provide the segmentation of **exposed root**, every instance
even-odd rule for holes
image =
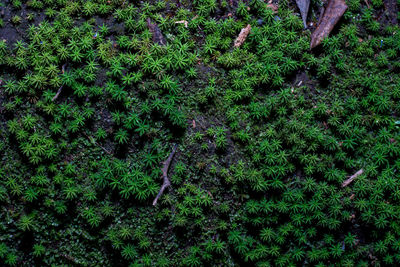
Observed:
[[[173,158],[174,154],[175,154],[177,149],[177,145],[175,144],[172,151],[166,161],[163,162],[163,168],[161,169],[162,171],[163,183],[159,191],[159,192],[153,202],[153,206],[155,206],[156,205],[158,200],[162,195],[165,189],[171,184],[168,177],[168,173],[169,167]]]

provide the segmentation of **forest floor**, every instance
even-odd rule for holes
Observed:
[[[398,0],[348,0],[345,13],[322,43],[311,50],[312,34],[321,23],[330,1],[311,0],[305,29],[296,1],[228,0],[159,0],[155,1],[93,0],[2,0],[0,7],[0,263],[9,266],[372,266],[393,266],[400,261],[400,36]]]

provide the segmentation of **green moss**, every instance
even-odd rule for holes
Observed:
[[[345,266],[392,265],[399,260],[399,184],[396,178],[399,166],[399,57],[400,35],[398,25],[384,25],[378,19],[383,2],[371,2],[368,9],[361,1],[350,1],[348,10],[335,30],[317,50],[309,51],[310,31],[302,29],[302,20],[289,1],[280,2],[277,14],[263,1],[219,1],[209,0],[130,3],[123,1],[62,1],[44,0],[4,4],[14,25],[0,21],[1,30],[19,31],[18,40],[0,40],[0,158],[0,203],[3,211],[0,216],[0,261],[8,265],[26,264],[30,265],[173,266],[254,266],[341,265]],[[155,207],[151,205],[162,184],[162,167],[176,143],[178,148],[167,171],[171,185],[164,191]],[[158,26],[167,44],[157,44],[147,24],[148,17]],[[234,39],[248,23],[252,30],[241,47],[233,47]],[[342,183],[361,168],[364,172],[343,188]],[[311,3],[311,13],[318,13],[318,3]],[[26,17],[19,12],[21,8],[30,10]]]

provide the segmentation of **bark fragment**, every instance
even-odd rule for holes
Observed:
[[[180,20],[182,21],[177,21],[174,23],[179,24],[184,24],[185,28],[189,27],[188,26],[188,21],[184,20]]]
[[[249,34],[251,30],[251,25],[249,24],[244,28],[242,29],[234,43],[234,47],[240,47],[244,42]]]
[[[56,94],[52,99],[52,101],[55,101],[59,96],[63,88],[63,85],[61,85],[58,90]],[[64,74],[66,65],[67,65],[67,63],[63,65],[62,66],[62,74]]]

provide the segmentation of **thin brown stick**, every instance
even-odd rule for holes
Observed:
[[[55,101],[57,99],[61,92],[63,87],[63,85],[61,85],[58,90],[56,94],[53,98],[52,101]],[[62,64],[62,74],[64,74],[66,65],[68,64],[66,62],[63,66]]]
[[[234,42],[234,47],[238,47],[242,45],[251,31],[251,26],[249,23],[244,29],[243,27],[238,36]]]
[[[97,143],[94,144],[97,145],[99,147],[108,154],[111,155],[112,155],[112,153],[99,144]]]
[[[63,86],[64,85],[60,86],[56,94],[53,98],[52,101],[55,101],[57,99],[61,92],[63,87]]]
[[[345,187],[349,185],[352,181],[363,173],[363,169],[360,169],[360,170],[356,172],[356,173],[351,176],[346,180],[342,183],[342,187]]]
[[[184,24],[185,28],[189,27],[188,26],[188,21],[184,20],[180,20],[182,21],[176,21],[175,24]]]
[[[159,192],[153,202],[153,206],[155,206],[156,205],[158,200],[162,195],[165,189],[171,184],[168,178],[168,173],[169,167],[173,158],[174,154],[175,154],[177,149],[177,145],[175,144],[172,151],[166,161],[163,162],[163,168],[161,169],[162,171],[163,183],[159,191]]]
[[[93,137],[88,136],[86,133],[83,133],[89,140],[92,144],[99,147],[105,152],[110,155],[112,155],[112,153],[96,142],[93,138]]]

